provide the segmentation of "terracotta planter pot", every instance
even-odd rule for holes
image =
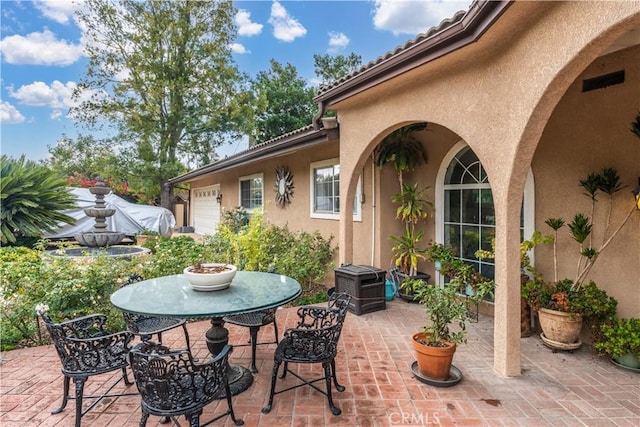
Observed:
[[[448,346],[440,347],[434,347],[426,345],[420,343],[421,340],[427,340],[425,332],[420,332],[412,335],[412,344],[415,350],[418,367],[421,374],[429,378],[440,381],[445,381],[449,379],[451,366],[456,347],[456,343],[445,342]]]
[[[582,327],[583,320],[581,315],[577,314],[573,315],[569,313],[541,308],[537,311],[542,331],[547,339],[560,343],[567,344],[573,344],[579,341],[579,337]]]

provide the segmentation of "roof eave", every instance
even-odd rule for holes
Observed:
[[[168,180],[168,184],[173,185],[190,181],[205,175],[224,171],[239,166],[262,160],[267,157],[274,155],[281,155],[306,147],[338,139],[339,133],[338,127],[333,129],[310,129],[306,131],[295,134],[288,138],[267,143],[251,148],[240,153],[215,162],[179,176]]]
[[[364,91],[394,78],[412,69],[416,68],[461,48],[478,40],[481,36],[513,2],[511,1],[498,1],[480,0],[473,3],[461,19],[451,25],[416,43],[391,55],[387,58],[370,66],[360,73],[317,95],[313,100],[328,107]]]

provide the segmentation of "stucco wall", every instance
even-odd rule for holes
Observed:
[[[640,140],[629,132],[630,124],[640,108],[640,45],[632,48],[601,57],[594,61],[568,89],[550,118],[538,146],[532,163],[536,184],[536,229],[548,234],[553,231],[543,223],[548,217],[563,217],[568,224],[577,212],[591,217],[591,201],[577,184],[590,173],[598,172],[604,167],[614,167],[618,172],[625,187],[613,195],[610,226],[607,231],[608,196],[599,195],[593,219],[593,247],[597,249],[623,221],[633,206],[632,190],[637,186],[640,175]],[[622,317],[640,317],[640,211],[633,214],[617,236],[600,256],[589,277],[619,301],[618,315]],[[579,247],[570,235],[566,225],[558,236],[559,278],[575,278]],[[625,70],[625,83],[582,93],[582,80],[610,73]],[[553,279],[553,253],[551,245],[536,250],[536,266],[549,280]]]

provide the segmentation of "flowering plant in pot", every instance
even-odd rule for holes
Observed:
[[[608,210],[605,233],[601,245],[597,248],[593,247],[592,231],[593,227],[590,217],[580,213],[575,214],[568,226],[571,236],[578,244],[579,257],[575,279],[558,279],[557,266],[557,245],[558,231],[566,224],[563,218],[549,218],[544,222],[554,230],[553,246],[554,274],[554,282],[547,282],[538,274],[522,288],[523,295],[537,312],[543,332],[541,337],[547,346],[560,349],[574,349],[580,346],[579,336],[583,319],[587,322],[592,332],[597,334],[601,323],[613,317],[616,311],[617,301],[609,296],[592,281],[586,282],[587,278],[600,256],[622,229],[633,213],[637,211],[635,205],[618,226],[609,233],[612,196],[623,187],[615,168],[607,167],[596,173],[592,173],[580,181],[580,185],[591,201],[591,216],[593,216],[599,194],[604,193],[608,198]],[[564,327],[572,324],[572,331],[566,331]]]

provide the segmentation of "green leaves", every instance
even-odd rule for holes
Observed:
[[[86,50],[89,59],[85,75],[74,94],[77,104],[71,111],[82,123],[96,129],[106,125],[116,127],[120,140],[127,143],[120,151],[133,150],[132,158],[142,163],[133,174],[150,177],[157,188],[162,180],[176,176],[176,163],[183,159],[201,166],[216,159],[215,148],[238,135],[249,133],[252,98],[245,86],[246,77],[239,72],[232,59],[230,47],[237,34],[233,20],[235,10],[231,1],[157,1],[153,2],[88,0],[76,16],[85,30]]]
[[[374,151],[375,163],[378,167],[382,167],[389,162],[393,162],[394,167],[398,175],[401,187],[403,183],[402,178],[403,173],[414,169],[421,164],[427,161],[427,155],[422,142],[414,137],[413,133],[425,130],[427,127],[427,122],[421,122],[408,125],[398,129],[392,132],[383,139]]]
[[[76,203],[75,197],[65,189],[66,180],[43,165],[39,165],[31,161],[26,161],[24,155],[18,160],[2,155],[0,159],[0,201],[2,205],[0,212],[1,230],[0,239],[3,244],[14,244],[19,243],[20,239],[28,238],[34,240],[42,236],[43,232],[52,230],[61,222],[72,224],[76,220],[60,212],[74,207]]]
[[[414,299],[420,302],[425,308],[429,324],[424,327],[424,332],[429,334],[429,344],[436,344],[443,340],[455,343],[465,343],[466,315],[467,309],[465,304],[460,298],[457,292],[457,287],[453,284],[447,284],[442,287],[432,285],[421,279],[409,279],[407,285],[415,294]],[[450,328],[452,324],[457,324],[459,330],[455,331]]]
[[[318,108],[313,100],[316,91],[307,85],[306,81],[299,76],[295,67],[288,63],[284,66],[272,58],[270,70],[259,72],[256,78],[252,83],[252,87],[255,97],[260,100],[255,112],[255,130],[253,140],[257,143],[264,142],[310,124]]]
[[[602,338],[593,344],[595,348],[608,354],[614,359],[623,356],[628,353],[636,354],[640,354],[640,319],[636,318],[613,318],[610,322],[602,323],[601,328]]]

